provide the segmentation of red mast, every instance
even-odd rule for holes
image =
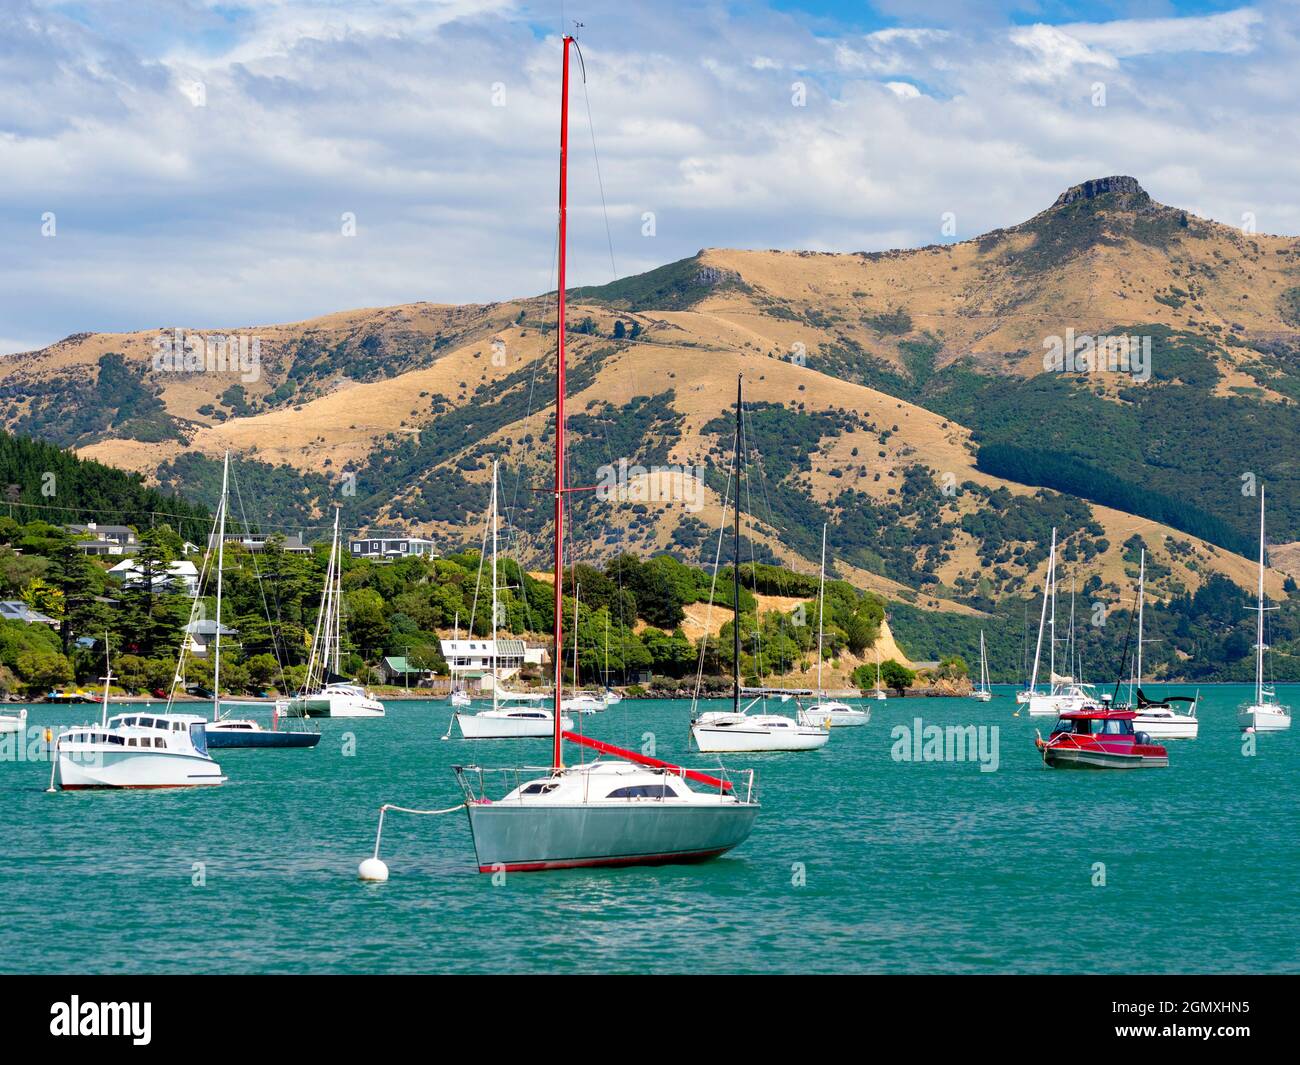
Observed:
[[[554,552],[554,688],[553,769],[558,770],[563,767],[561,718],[563,657],[562,650],[562,577],[563,573],[565,422],[565,333],[566,243],[568,119],[570,48],[574,38],[565,34],[563,41],[562,107],[561,120],[558,238],[558,279],[555,467],[554,510],[555,547]]]

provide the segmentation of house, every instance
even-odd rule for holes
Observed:
[[[470,639],[440,640],[440,647],[449,667],[453,679],[482,680],[490,676],[494,660],[499,678],[506,681],[519,673],[525,665],[542,665],[545,651],[539,647],[529,648],[522,639]],[[490,688],[490,678],[486,684]]]
[[[182,592],[192,598],[197,598],[199,581],[198,570],[193,562],[186,560],[180,560],[169,563],[165,574],[155,575],[155,588],[160,591],[164,590]],[[109,573],[121,581],[124,588],[138,585],[143,579],[139,571],[139,563],[132,559],[127,559],[110,568]]]
[[[37,623],[47,624],[56,629],[60,628],[61,623],[55,619],[33,609],[21,600],[2,600],[0,604],[0,619],[21,621],[28,624]]]
[[[311,554],[311,547],[304,543],[300,534],[284,535],[273,533],[266,534],[254,533],[226,532],[223,539],[227,545],[236,545],[253,554],[262,554],[266,549],[268,541],[280,536],[282,550],[287,553],[300,554]],[[208,534],[208,550],[213,549],[216,545],[216,534]]]
[[[392,537],[382,537],[376,536],[349,541],[349,551],[353,558],[364,558],[376,561],[390,561],[411,556],[434,557],[435,546],[432,540],[423,538],[402,536]]]
[[[139,549],[138,539],[133,528],[121,525],[101,525],[91,522],[84,525],[72,524],[66,525],[65,529],[73,536],[78,538],[77,546],[87,555],[110,555],[115,556],[135,554]]]
[[[217,634],[218,623],[211,619],[200,619],[186,625],[183,630],[189,640],[188,651],[195,659],[206,659]],[[239,631],[222,625],[219,630],[222,637],[236,637]]]
[[[429,680],[434,675],[432,670],[418,668],[410,663],[406,656],[386,656],[381,660],[380,667],[385,683],[404,686],[419,685]]]

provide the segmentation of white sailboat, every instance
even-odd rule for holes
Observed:
[[[1256,676],[1255,695],[1252,703],[1241,708],[1237,715],[1238,725],[1244,730],[1258,732],[1287,730],[1291,725],[1291,713],[1289,708],[1277,702],[1275,690],[1265,684],[1264,677],[1265,628],[1264,615],[1266,609],[1264,584],[1265,570],[1265,552],[1264,489],[1260,488],[1260,523],[1257,606]]]
[[[877,701],[887,701],[887,693],[883,686],[881,676],[881,662],[879,650],[877,648],[875,653],[876,657],[877,673],[875,689],[871,692],[869,697]]]
[[[551,768],[530,778],[519,768],[499,771],[516,786],[502,798],[489,802],[484,783],[493,771],[467,767],[457,767],[480,872],[523,871],[592,866],[616,866],[700,861],[720,855],[743,842],[749,835],[760,806],[753,796],[753,772],[749,770],[745,784],[733,783],[721,769],[714,777],[563,731],[558,714],[554,724]],[[564,517],[567,484],[565,466],[565,391],[568,109],[571,35],[564,35],[558,228],[554,517],[554,690],[557,703],[563,701],[562,600]],[[562,737],[614,758],[572,766],[563,763]],[[708,791],[692,789],[691,782],[706,785]]]
[[[579,616],[580,584],[574,584],[574,618],[573,679],[574,693],[562,699],[561,711],[586,715],[602,712],[607,708],[603,693],[579,689],[579,650],[578,646],[579,630],[578,622]]]
[[[993,696],[990,685],[984,632],[981,628],[980,639],[980,676],[979,685],[972,694],[973,698],[982,702],[989,702]]]
[[[829,720],[813,725],[781,714],[768,713],[766,707],[769,696],[786,701],[792,697],[791,691],[765,688],[742,689],[740,681],[741,658],[740,653],[740,489],[741,475],[743,379],[739,377],[736,404],[735,450],[733,481],[736,486],[733,535],[733,703],[731,711],[710,711],[697,714],[691,724],[691,734],[698,750],[705,753],[727,753],[773,751],[804,751],[825,746],[830,734]],[[742,695],[753,697],[742,707]],[[750,712],[761,705],[758,713]]]
[[[321,605],[313,638],[306,677],[302,690],[287,702],[287,715],[295,717],[377,718],[385,715],[384,704],[362,687],[341,675],[342,636],[342,589],[339,511],[336,507],[331,547]]]
[[[552,710],[539,704],[549,698],[543,693],[503,693],[500,684],[497,636],[499,616],[498,589],[498,548],[499,530],[498,507],[498,463],[493,461],[490,498],[491,581],[491,646],[490,673],[492,680],[492,706],[474,713],[467,707],[456,711],[453,720],[465,739],[545,738],[551,735],[554,727]],[[561,724],[564,729],[572,728],[572,720],[562,716]]]
[[[1043,605],[1028,696],[1026,700],[1030,716],[1058,716],[1063,713],[1081,710],[1092,700],[1086,686],[1076,682],[1074,676],[1057,674],[1055,670],[1056,630],[1056,531],[1053,527],[1047,572],[1045,580]],[[1049,655],[1049,690],[1045,693],[1037,691],[1037,683],[1044,633],[1048,633]]]
[[[1138,713],[1133,723],[1135,731],[1142,732],[1153,738],[1196,738],[1198,734],[1197,699],[1178,696],[1170,696],[1160,700],[1148,700],[1141,689],[1145,571],[1145,549],[1141,550],[1138,589],[1137,639],[1134,673],[1135,698],[1130,701]],[[1186,713],[1178,713],[1170,703],[1190,703]]]
[[[609,615],[607,604],[605,620],[605,659],[603,700],[607,708],[619,704],[622,700],[622,695],[611,687],[609,679]]]
[[[831,727],[853,727],[867,724],[870,719],[870,708],[854,708],[843,702],[826,698],[822,684],[824,620],[825,561],[827,525],[823,524],[823,530],[818,602],[817,685],[816,701],[808,707],[799,709],[798,718],[801,724],[813,726],[827,724]]]

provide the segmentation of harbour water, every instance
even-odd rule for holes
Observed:
[[[436,818],[389,814],[382,853],[393,873],[385,885],[362,884],[355,868],[371,852],[380,803],[439,809],[460,801],[450,765],[541,764],[549,749],[546,741],[440,742],[450,714],[446,702],[390,702],[386,719],[321,721],[324,739],[314,751],[220,751],[230,783],[212,790],[46,794],[49,762],[0,761],[0,899],[0,969],[9,972],[895,972],[1293,972],[1300,968],[1299,734],[1260,735],[1247,755],[1233,715],[1252,688],[1242,685],[1203,688],[1200,739],[1170,742],[1170,768],[1126,773],[1045,770],[1032,740],[1051,720],[1017,717],[1009,686],[992,701],[908,698],[873,704],[868,727],[836,730],[825,749],[807,754],[735,756],[729,767],[757,766],[762,810],[752,837],[732,854],[704,865],[510,875],[501,882],[477,872],[464,812]],[[710,759],[687,754],[688,703],[627,700],[581,724],[593,736],[640,749],[653,734],[657,756],[703,767]],[[894,729],[919,717],[925,725],[997,725],[995,772],[974,761],[900,761]],[[96,715],[94,708],[34,706],[28,725],[71,724]],[[1300,706],[1300,690],[1281,688],[1281,700]]]

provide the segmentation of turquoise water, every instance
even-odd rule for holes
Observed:
[[[445,703],[392,702],[385,720],[321,722],[324,739],[315,751],[220,751],[228,785],[191,791],[45,794],[49,763],[0,762],[0,891],[7,917],[0,927],[0,969],[12,972],[699,972],[1068,972],[1295,971],[1300,968],[1300,847],[1296,842],[1300,734],[1261,735],[1254,756],[1245,757],[1233,714],[1248,687],[1205,688],[1199,740],[1170,742],[1170,769],[1089,773],[1045,770],[1032,744],[1036,722],[1015,717],[1008,687],[992,703],[918,698],[875,704],[869,726],[837,731],[819,753],[729,757],[728,767],[757,766],[763,808],[751,839],[725,858],[699,866],[510,875],[501,886],[476,871],[464,812],[438,818],[389,815],[382,853],[393,874],[383,886],[360,883],[355,867],[371,851],[380,803],[440,808],[460,800],[450,764],[535,764],[546,759],[547,741],[441,742],[449,714]],[[999,768],[986,774],[973,762],[903,762],[892,759],[890,729],[919,715],[926,724],[997,724]],[[660,758],[686,759],[688,704],[629,700],[584,724],[591,735],[638,747],[654,732]],[[32,707],[28,724],[74,723],[94,710]],[[1105,863],[1106,886],[1093,886],[1094,863]],[[1300,690],[1282,698],[1300,706]]]

